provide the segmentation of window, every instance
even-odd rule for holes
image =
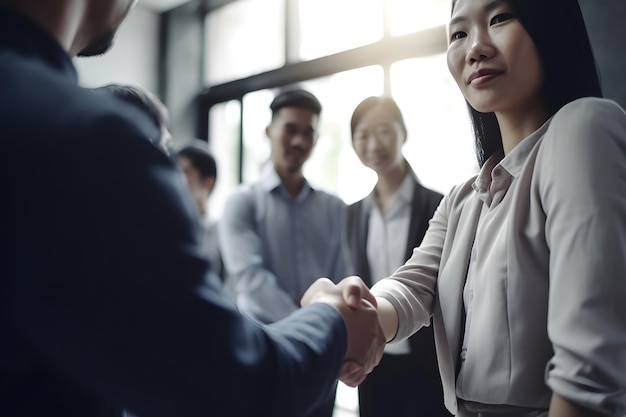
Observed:
[[[332,54],[379,41],[383,37],[384,29],[384,23],[383,0],[298,0],[300,40],[299,51],[299,58],[304,61]]]
[[[269,140],[265,133],[265,129],[269,125],[271,117],[271,112],[269,106],[274,97],[274,93],[270,90],[260,90],[262,91],[252,92],[244,96],[243,102],[244,106],[243,121],[243,159],[242,163],[243,179],[244,182],[254,182],[259,178],[262,168],[269,161],[270,155],[270,147]]]
[[[205,79],[208,85],[217,84],[245,77],[280,67],[285,64],[285,9],[283,0],[237,0],[207,14],[205,21],[206,29],[205,33],[207,49],[205,64]]]
[[[427,57],[409,59],[394,63],[391,67],[391,92],[403,113],[408,133],[407,141],[403,150],[405,156],[424,185],[435,189],[445,194],[455,185],[468,179],[478,171],[478,165],[474,155],[472,131],[468,112],[462,95],[448,71],[445,53]]]
[[[389,18],[390,34],[393,36],[400,36],[446,23],[450,16],[450,0],[387,0]]]
[[[216,221],[221,217],[224,204],[229,194],[239,183],[239,146],[240,106],[239,101],[229,101],[212,107],[209,115],[211,140],[208,147],[216,160],[217,166],[217,178],[216,185],[209,199],[209,216]]]
[[[352,148],[349,124],[352,112],[360,101],[371,95],[392,94],[404,114],[409,136],[403,152],[424,185],[446,194],[453,185],[465,180],[477,172],[472,135],[465,103],[446,66],[444,24],[449,18],[449,0],[236,0],[209,13],[206,18],[208,47],[207,76],[209,89],[201,97],[210,113],[210,140],[216,152],[225,152],[230,177],[226,182],[234,187],[236,177],[247,183],[257,180],[262,167],[270,158],[270,147],[264,131],[271,118],[269,106],[279,87],[297,86],[307,89],[317,96],[323,107],[320,123],[320,138],[304,169],[307,177],[314,186],[337,194],[349,204],[360,199],[370,192],[376,180],[375,174],[361,164]],[[237,108],[232,114],[242,114],[241,127],[237,117],[231,118],[222,102],[236,98]]]

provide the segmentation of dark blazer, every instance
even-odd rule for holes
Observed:
[[[364,280],[369,287],[373,284],[367,257],[367,247],[369,216],[369,211],[366,206],[366,198],[348,206],[348,235],[352,258],[355,265],[356,274]],[[439,193],[424,187],[416,181],[415,188],[411,203],[411,215],[408,238],[404,255],[405,261],[410,258],[415,247],[419,246],[428,227],[429,222],[443,196]],[[422,373],[437,381],[440,380],[434,348],[434,342],[432,326],[422,329],[410,338],[411,355],[418,356]]]
[[[345,326],[339,314],[329,305],[317,304],[302,309],[283,321],[261,328],[242,317],[215,285],[201,285],[211,269],[201,247],[201,229],[193,203],[173,161],[150,143],[149,136],[158,133],[147,117],[130,106],[79,87],[72,62],[60,45],[34,24],[0,7],[0,176],[2,196],[0,207],[0,360],[0,414],[4,416],[40,416],[89,417],[112,415],[124,408],[139,416],[296,416],[328,397],[342,365],[347,344]]]

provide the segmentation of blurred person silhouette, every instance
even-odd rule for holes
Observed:
[[[217,181],[217,165],[215,159],[211,153],[206,149],[207,143],[199,140],[192,145],[186,145],[176,152],[176,157],[185,177],[191,195],[197,206],[204,232],[203,241],[205,251],[211,262],[214,272],[224,281],[224,269],[219,246],[217,227],[217,222],[209,216],[208,201]]]
[[[351,251],[357,275],[369,286],[391,274],[411,256],[413,249],[421,243],[429,222],[443,196],[439,193],[422,186],[402,152],[402,148],[407,139],[407,130],[402,113],[394,99],[388,96],[367,97],[356,106],[351,118],[352,145],[362,163],[376,172],[378,178],[373,190],[367,197],[348,207],[348,233]],[[441,381],[437,365],[432,327],[427,327],[397,345],[388,345],[380,363],[358,388],[360,417],[427,417],[450,416],[443,404]]]
[[[576,0],[546,2],[542,0],[455,0],[448,26],[448,68],[468,103],[476,137],[477,157],[481,170],[477,176],[456,187],[441,202],[420,245],[404,266],[372,287],[387,341],[401,341],[432,320],[446,407],[457,416],[537,417],[626,416],[626,244],[626,113],[616,102],[603,98],[596,65],[579,4]],[[559,24],[567,28],[566,33],[556,30]]]
[[[210,268],[202,249],[196,209],[175,162],[148,141],[155,123],[143,112],[112,97],[79,87],[72,56],[101,54],[110,47],[116,31],[136,1],[127,0],[0,0],[0,123],[3,128],[0,174],[5,201],[1,208],[0,307],[0,394],[3,416],[118,416],[122,407],[139,416],[297,416],[325,399],[339,376],[350,384],[358,384],[380,359],[384,342],[371,294],[364,292],[369,301],[361,301],[362,281],[356,277],[339,289],[322,279],[306,295],[313,304],[272,325],[259,326],[238,312],[217,286],[200,285]],[[379,337],[380,346],[370,350],[367,341]]]
[[[109,93],[125,102],[134,106],[141,110],[146,112],[148,116],[153,122],[158,129],[158,133],[150,138],[153,143],[165,151],[168,155],[172,153],[173,139],[169,129],[169,112],[167,108],[159,98],[149,90],[139,86],[118,84],[110,84],[94,89],[98,92]]]
[[[227,286],[241,311],[261,322],[270,323],[288,316],[299,308],[299,301],[306,289],[320,276],[337,281],[352,271],[346,229],[346,205],[337,197],[312,187],[303,175],[303,166],[309,157],[318,139],[318,125],[321,107],[317,98],[308,91],[297,89],[282,92],[275,97],[270,105],[272,116],[266,133],[271,145],[271,165],[264,169],[258,182],[240,185],[228,198],[218,226],[221,250],[227,274]],[[334,411],[334,389],[329,395],[327,401],[307,416],[330,417]]]

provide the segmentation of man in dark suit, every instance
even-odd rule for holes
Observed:
[[[0,220],[2,255],[0,259],[0,414],[8,416],[113,416],[123,407],[140,416],[298,416],[326,397],[338,376],[355,385],[378,363],[384,342],[371,296],[355,277],[339,289],[322,280],[309,289],[308,300],[319,301],[272,325],[260,328],[242,317],[221,294],[218,286],[199,286],[211,267],[203,255],[196,211],[173,161],[148,141],[156,134],[154,125],[140,110],[109,97],[98,96],[79,87],[71,56],[103,53],[110,45],[115,32],[136,1],[127,0],[0,0],[0,118],[2,149],[0,165],[3,196]],[[380,349],[362,350],[372,336],[380,341]],[[368,299],[346,304],[342,299],[349,293]]]

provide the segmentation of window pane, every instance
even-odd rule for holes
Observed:
[[[299,56],[303,61],[317,58],[379,41],[383,37],[384,25],[383,0],[299,0],[299,19],[300,41]]]
[[[271,117],[271,112],[269,106],[274,97],[274,93],[270,90],[255,91],[245,95],[243,101],[244,108],[243,121],[243,178],[244,182],[253,182],[257,180],[264,165],[269,163],[270,153],[270,147],[269,140],[265,133],[265,129],[269,125]]]
[[[282,67],[285,62],[285,19],[284,0],[239,0],[228,4],[208,14],[205,21],[206,29],[205,34],[206,42],[205,80],[209,85],[221,83]]]
[[[405,117],[408,133],[408,138],[403,150],[407,159],[424,185],[446,194],[452,186],[467,180],[478,171],[478,165],[474,155],[473,138],[469,116],[463,97],[448,71],[444,53],[429,57],[404,60],[393,64],[391,68],[391,84],[392,92]]]
[[[387,0],[390,23],[390,34],[394,36],[399,36],[448,23],[450,15],[450,0]]]
[[[209,199],[209,216],[215,220],[220,219],[226,198],[232,190],[239,182],[239,137],[240,115],[240,103],[236,101],[231,101],[213,106],[210,110],[209,116],[210,130],[210,138],[209,149],[215,158],[217,165],[217,178],[216,185]]]

